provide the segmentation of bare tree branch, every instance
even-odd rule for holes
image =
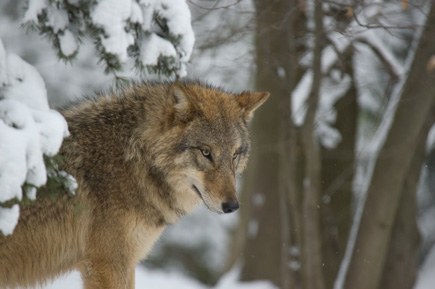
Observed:
[[[236,0],[234,3],[227,5],[216,7],[216,6],[219,2],[220,1],[215,1],[215,7],[209,8],[210,7],[205,7],[194,2],[195,1],[189,0],[189,3],[196,7],[200,8],[204,10],[212,11],[213,10],[226,9],[236,5],[240,3],[243,0]]]
[[[367,195],[363,213],[346,278],[343,288],[364,289],[378,289],[381,281],[392,229],[395,217],[399,204],[401,190],[415,150],[418,142],[418,136],[427,118],[430,114],[435,92],[435,76],[433,72],[422,69],[433,55],[433,49],[435,42],[432,36],[435,32],[435,6],[433,4],[413,60],[407,80],[401,92],[401,97],[397,107],[393,122],[377,158],[370,185],[367,191]]]

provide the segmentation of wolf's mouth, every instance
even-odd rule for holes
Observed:
[[[214,207],[209,205],[207,201],[206,201],[198,188],[194,185],[192,185],[193,190],[197,193],[204,203],[208,208],[210,211],[220,214],[224,213],[223,212],[214,208]]]
[[[193,190],[197,193],[200,198],[204,201],[202,196],[198,188],[194,185],[192,185]]]

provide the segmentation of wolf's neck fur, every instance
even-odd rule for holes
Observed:
[[[170,112],[165,111],[168,100],[168,85],[128,87],[121,96],[101,96],[96,100],[87,100],[63,112],[68,122],[71,136],[65,143],[62,152],[66,157],[66,170],[79,180],[79,194],[86,194],[97,202],[104,198],[122,204],[127,211],[132,209],[157,226],[173,223],[177,221],[180,215],[190,212],[198,201],[198,197],[186,192],[185,196],[176,195],[166,182],[166,172],[152,164],[156,156],[153,150],[153,144],[167,132],[168,118],[172,117]]]

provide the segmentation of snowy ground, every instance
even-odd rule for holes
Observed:
[[[143,288],[150,289],[204,289],[208,287],[188,277],[172,272],[171,273],[155,270],[151,271],[142,266],[138,265],[136,269],[136,288],[139,289]],[[268,282],[260,281],[245,283],[241,283],[237,281],[237,277],[238,273],[236,271],[232,271],[221,279],[217,286],[212,288],[219,289],[277,289],[273,286]],[[75,289],[82,288],[82,283],[80,275],[77,271],[71,273],[60,277],[47,286],[44,286],[45,289]]]
[[[143,288],[150,289],[203,289],[210,288],[186,276],[179,273],[171,272],[167,272],[156,270],[149,270],[139,264],[136,269],[136,288],[139,289]],[[232,271],[221,279],[214,289],[278,289],[271,284],[265,281],[261,281],[241,283],[237,281],[238,272]],[[414,289],[433,289],[435,282],[435,275],[433,269],[435,266],[435,249],[432,250],[419,273]],[[55,280],[47,286],[44,286],[45,289],[77,289],[82,288],[82,282],[79,274],[76,270],[71,273],[64,275]]]

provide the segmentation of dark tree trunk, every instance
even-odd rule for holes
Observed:
[[[297,279],[290,275],[288,267],[289,257],[290,221],[287,200],[289,168],[288,161],[290,157],[290,136],[291,132],[290,95],[294,85],[293,81],[297,65],[294,44],[293,23],[298,11],[293,1],[279,1],[259,0],[255,2],[257,14],[256,43],[257,68],[256,89],[263,91],[269,91],[271,96],[264,106],[257,111],[252,124],[253,136],[253,147],[249,167],[245,174],[242,193],[242,219],[241,223],[242,231],[247,232],[247,236],[245,240],[238,243],[244,243],[243,256],[244,263],[241,274],[241,280],[248,280],[267,279],[284,289],[293,287],[293,283]]]
[[[322,150],[322,229],[324,272],[326,288],[332,288],[341,262],[346,248],[351,222],[352,183],[354,175],[356,135],[358,110],[357,101],[357,94],[353,82],[351,87],[344,97],[339,100],[335,106],[337,113],[336,127],[342,136],[342,140],[336,148]],[[352,76],[350,68],[348,72]]]
[[[406,175],[409,171],[418,143],[418,137],[427,119],[430,115],[435,93],[435,75],[433,69],[425,69],[430,61],[435,45],[435,5],[432,6],[410,70],[408,79],[406,80],[393,122],[377,158],[372,178],[367,193],[367,197],[355,245],[345,281],[345,289],[379,289],[381,283],[389,249],[391,236],[401,198],[402,189],[405,184]]]
[[[378,288],[387,289],[409,289],[413,288],[416,279],[418,267],[418,260],[420,249],[420,235],[417,225],[417,187],[422,165],[424,160],[427,135],[434,121],[434,115],[427,118],[426,122],[421,131],[418,140],[418,145],[413,157],[410,168],[406,176],[402,190],[398,209],[391,237],[380,287]]]
[[[324,289],[325,285],[322,265],[323,261],[322,250],[322,244],[320,220],[321,196],[321,176],[322,172],[321,161],[321,152],[318,137],[315,136],[315,124],[316,116],[320,95],[321,81],[323,77],[322,68],[322,54],[324,42],[323,19],[322,5],[321,0],[314,0],[314,18],[315,28],[314,35],[315,39],[314,43],[312,68],[313,72],[313,80],[308,101],[308,106],[302,130],[302,141],[304,150],[305,164],[305,172],[304,187],[302,201],[302,237],[303,241],[302,260],[302,271],[304,288],[319,289]],[[293,167],[293,171],[299,168]]]

